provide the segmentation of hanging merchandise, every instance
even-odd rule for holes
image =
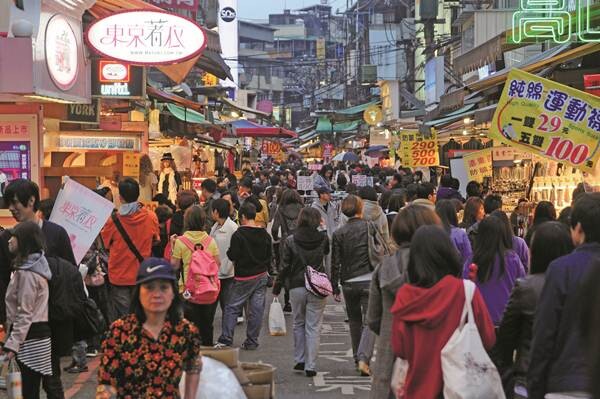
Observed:
[[[535,155],[574,166],[586,171],[593,171],[600,156],[600,98],[590,94],[514,68],[508,75],[504,88],[490,127],[489,136],[493,140],[528,151]]]

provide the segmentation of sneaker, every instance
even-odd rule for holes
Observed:
[[[237,324],[242,324],[244,321],[244,317],[242,316],[238,317],[237,318]]]
[[[76,366],[76,365],[75,361],[72,361],[69,365],[63,368],[63,371],[66,371]]]
[[[212,347],[215,349],[220,349],[229,348],[232,346],[219,342]]]
[[[241,349],[249,351],[257,350],[258,346],[258,345],[249,344],[245,342],[241,345]]]
[[[358,364],[358,371],[360,372],[361,376],[370,376],[371,374],[370,368],[368,364],[367,363],[363,361],[359,361]]]
[[[301,362],[295,365],[293,369],[297,371],[304,371],[305,365],[305,363]]]
[[[317,374],[317,372],[313,370],[306,370],[305,373],[307,377],[315,377]]]
[[[283,312],[286,313],[292,313],[292,310],[291,305],[292,304],[288,303],[283,307]]]
[[[86,354],[86,357],[90,358],[94,358],[98,356],[99,353],[98,350],[94,349],[93,350],[89,350]]]
[[[73,365],[72,367],[68,368],[65,369],[66,372],[72,374],[76,374],[89,371],[87,366],[83,366]]]

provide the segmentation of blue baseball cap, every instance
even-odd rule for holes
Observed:
[[[177,281],[175,271],[169,261],[163,258],[150,257],[145,259],[139,266],[136,282],[138,285],[146,282],[158,279],[162,279],[174,281]]]

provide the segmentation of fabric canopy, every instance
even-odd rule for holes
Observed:
[[[242,119],[231,122],[235,135],[239,137],[252,137],[265,138],[269,137],[290,138],[297,138],[297,134],[293,131],[278,127],[261,125],[257,123]]]
[[[196,111],[169,103],[166,103],[167,107],[170,113],[177,118],[185,122],[193,123],[202,124],[208,123],[206,119],[203,115]]]
[[[475,104],[469,104],[457,110],[446,115],[441,118],[425,122],[424,124],[425,126],[434,127],[439,126],[455,121],[464,117],[465,116],[473,114],[474,112],[473,108],[475,107]]]
[[[352,132],[356,131],[359,127],[361,122],[360,120],[351,121],[347,122],[340,122],[334,123],[333,128],[330,120],[326,117],[319,118],[317,123],[316,130],[318,133],[343,132]]]
[[[373,101],[367,103],[340,110],[334,112],[337,114],[348,115],[352,115],[360,113],[362,113],[369,107],[373,105],[376,105],[380,103],[380,101]]]

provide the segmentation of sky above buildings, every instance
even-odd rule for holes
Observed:
[[[238,0],[238,10],[239,18],[247,20],[268,20],[268,14],[281,13],[285,7],[285,9],[295,10],[316,4],[320,4],[320,0]],[[337,8],[345,8],[346,0],[329,0],[329,6],[330,4],[333,8],[334,13]]]

